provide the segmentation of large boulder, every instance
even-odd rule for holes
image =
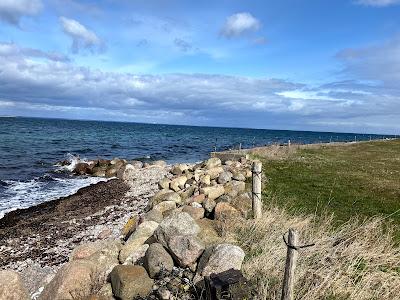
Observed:
[[[194,281],[197,282],[205,276],[209,276],[214,273],[216,274],[232,269],[240,270],[242,265],[243,260],[245,256],[244,251],[239,247],[234,245],[228,244],[218,244],[220,245],[212,246],[208,247],[204,252],[199,261],[196,275]]]
[[[224,184],[230,181],[231,181],[232,177],[232,173],[228,171],[223,171],[225,172],[220,173],[218,178],[217,180],[219,184]]]
[[[171,181],[171,180],[165,177],[166,178],[161,179],[158,184],[161,189],[169,189],[169,188]]]
[[[240,217],[241,217],[241,213],[236,209],[226,202],[220,202],[216,205],[214,213],[215,219],[219,221],[230,220]]]
[[[248,218],[251,216],[252,212],[252,200],[248,193],[244,193],[236,197],[231,200],[231,205],[241,212],[241,213],[244,218]]]
[[[44,289],[38,298],[41,300],[66,300],[81,299],[91,295],[93,289],[98,283],[96,272],[96,263],[91,261],[81,259],[69,262],[62,267],[51,281]]]
[[[112,271],[110,275],[112,288],[114,296],[122,300],[131,300],[137,297],[145,297],[151,292],[154,282],[148,275],[146,271],[142,266],[124,265],[117,265]]]
[[[23,284],[22,280],[20,276],[17,272],[10,270],[2,270],[0,273],[0,299],[9,300],[26,300],[30,299],[29,294],[27,290]]]
[[[216,186],[206,187],[202,188],[200,191],[201,193],[206,195],[209,199],[214,200],[216,199],[225,193],[225,190],[223,185],[214,185]]]
[[[156,205],[164,201],[173,201],[177,204],[179,204],[183,201],[182,200],[181,196],[177,193],[173,191],[169,190],[160,190],[158,193],[151,198],[149,204],[150,208],[152,208]]]
[[[225,193],[231,197],[235,197],[239,194],[244,191],[245,191],[246,186],[245,183],[246,182],[233,180],[224,185],[225,191]]]
[[[152,243],[148,249],[145,255],[144,265],[148,273],[151,278],[156,278],[161,272],[166,271],[171,272],[174,265],[173,260],[171,257],[162,245],[158,243]]]
[[[77,174],[81,175],[88,174],[91,170],[88,163],[82,162],[78,163],[75,166],[74,172]]]
[[[197,236],[193,235],[175,235],[170,238],[168,242],[168,248],[173,256],[177,262],[181,267],[189,267],[194,268],[197,260],[203,252],[205,248],[203,243]]]
[[[170,189],[176,192],[181,191],[179,190],[184,189],[185,184],[187,180],[187,177],[184,175],[177,177],[171,180],[170,185]]]
[[[124,265],[135,264],[140,260],[145,257],[145,255],[149,247],[149,245],[147,244],[143,244],[134,250],[126,259],[124,263]]]
[[[173,166],[171,170],[171,173],[175,175],[180,175],[189,168],[188,165],[184,164],[179,164],[174,166]]]
[[[205,162],[205,166],[207,169],[211,169],[212,168],[221,166],[221,160],[218,158],[211,158],[206,161]]]
[[[153,210],[157,210],[158,211],[162,214],[167,211],[172,210],[176,208],[176,202],[174,201],[164,201],[159,203],[153,207]]]
[[[155,235],[157,239],[164,247],[168,248],[168,243],[170,239],[174,236],[179,235],[197,235],[200,230],[199,226],[198,226],[194,220],[188,213],[184,212],[174,213],[165,218],[159,225],[156,231],[155,230]]]
[[[162,212],[164,212],[160,209],[157,209],[157,206],[162,204],[166,202],[163,202],[155,206],[155,208],[154,208],[143,215],[143,220],[146,221],[153,221],[159,223],[162,221],[163,217]],[[171,202],[175,209],[176,205],[175,202]],[[169,207],[167,210],[170,209]]]
[[[158,227],[158,223],[153,221],[145,221],[138,226],[136,230],[129,238],[125,244],[122,248],[119,254],[119,262],[124,263],[127,258],[137,249],[145,243],[153,234]]]
[[[186,212],[187,213],[195,220],[196,220],[200,219],[204,217],[204,212],[205,214],[204,207],[203,209],[200,204],[200,207],[195,207],[191,205],[186,205],[182,207],[182,212]]]
[[[232,178],[235,180],[240,181],[246,181],[246,176],[240,172],[235,172],[237,173],[234,173]]]
[[[224,172],[224,169],[221,167],[214,167],[216,168],[212,168],[207,170],[207,174],[209,175],[211,180],[216,179],[218,178],[220,174]]]
[[[203,174],[200,178],[200,183],[206,186],[209,186],[211,183],[211,179],[210,175],[206,174],[204,176]]]
[[[210,219],[204,218],[202,219],[196,221],[196,222],[200,228],[200,232],[199,232],[198,236],[202,242],[203,242],[206,247],[220,243],[222,241],[222,237],[219,236],[217,231],[216,228],[217,226],[216,221]]]

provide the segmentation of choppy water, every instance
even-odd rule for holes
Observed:
[[[336,141],[351,141],[355,140],[355,134],[268,130],[227,128],[162,125],[130,123],[27,118],[0,118],[0,218],[9,210],[31,206],[46,201],[69,195],[75,192],[80,188],[99,181],[99,178],[75,177],[55,166],[56,162],[66,159],[73,161],[76,157],[91,159],[102,157],[110,158],[117,157],[129,159],[152,160],[162,159],[172,163],[179,161],[198,161],[206,158],[210,151],[237,148],[241,142],[242,148],[278,143],[286,143],[289,139],[293,142],[308,143]],[[357,134],[357,140],[364,140],[382,138],[382,136]]]

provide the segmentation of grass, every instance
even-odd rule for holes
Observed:
[[[263,168],[266,180],[263,192],[264,207],[263,216],[260,220],[237,221],[230,225],[227,235],[246,251],[246,256],[242,270],[256,287],[257,299],[280,299],[286,252],[286,247],[281,236],[290,228],[295,228],[300,234],[300,244],[315,243],[315,246],[300,250],[295,275],[295,299],[313,300],[376,299],[388,300],[400,298],[400,250],[398,242],[400,238],[400,140],[343,144],[291,146],[290,148],[276,146],[251,150],[252,154],[263,161]]]
[[[390,141],[379,141],[333,145],[316,145],[294,146],[292,150],[282,149],[280,154],[271,156],[269,152],[263,152],[261,148],[256,151],[256,155],[263,160],[263,169],[267,180],[264,191],[264,199],[266,203],[272,203],[287,207],[290,211],[320,215],[334,213],[334,223],[341,224],[355,216],[362,217],[371,217],[379,215],[393,221],[396,225],[400,225],[400,140],[392,140]]]
[[[400,252],[398,247],[394,245],[392,236],[394,228],[385,226],[383,218],[375,217],[363,222],[352,218],[339,226],[334,225],[331,217],[320,217],[299,215],[294,216],[284,209],[276,207],[270,207],[263,212],[263,218],[255,222],[251,220],[237,222],[232,231],[237,243],[245,250],[246,254],[243,270],[247,277],[256,285],[257,295],[256,299],[280,299],[286,252],[286,247],[282,239],[282,234],[286,232],[288,228],[295,228],[300,234],[300,244],[315,242],[315,246],[300,250],[295,275],[296,280],[295,289],[295,299],[314,300],[318,299],[333,300],[352,299],[356,300],[379,299],[386,300],[399,299],[400,291]]]

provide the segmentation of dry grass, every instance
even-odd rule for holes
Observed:
[[[263,218],[258,221],[237,222],[234,235],[238,243],[246,252],[246,257],[243,267],[244,272],[253,282],[257,283],[258,299],[280,299],[281,289],[286,252],[286,247],[281,236],[291,227],[297,229],[300,234],[301,243],[315,242],[316,246],[300,250],[296,273],[296,299],[358,299],[400,299],[400,249],[394,246],[392,230],[388,226],[381,218],[372,218],[362,222],[352,219],[339,227],[333,226],[331,217],[315,218],[289,215],[283,208],[272,208],[264,212]]]

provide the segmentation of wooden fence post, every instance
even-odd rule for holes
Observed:
[[[262,216],[262,210],[261,191],[262,185],[261,181],[262,171],[262,163],[259,161],[254,161],[252,167],[252,201],[253,215],[255,219],[261,218]]]
[[[291,228],[288,233],[288,237],[287,246],[288,244],[285,269],[283,286],[282,291],[282,295],[281,300],[294,300],[294,284],[295,280],[294,275],[297,259],[298,253],[295,247],[298,246],[298,235],[295,230]]]

